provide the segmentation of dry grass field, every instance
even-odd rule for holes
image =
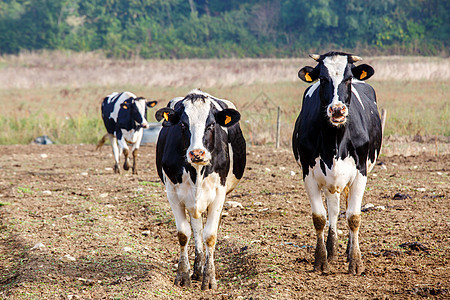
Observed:
[[[161,100],[156,108],[164,106],[172,97],[186,95],[192,88],[200,88],[216,96],[232,100],[242,112],[244,131],[252,144],[275,143],[277,106],[281,107],[281,144],[286,146],[290,144],[292,128],[301,106],[302,94],[308,86],[297,78],[297,72],[303,65],[314,65],[313,59],[238,59],[216,60],[112,60],[93,53],[86,54],[51,52],[42,52],[0,57],[0,105],[2,106],[0,144],[28,143],[37,136],[48,135],[58,143],[94,143],[104,134],[99,111],[101,99],[114,91],[128,90],[151,99]],[[364,59],[364,63],[370,63],[376,70],[374,77],[368,81],[377,90],[379,109],[386,108],[388,112],[385,136],[450,136],[450,110],[449,105],[450,58],[402,57],[375,57]],[[149,111],[149,119],[153,120],[153,112]]]

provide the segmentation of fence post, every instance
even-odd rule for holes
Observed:
[[[280,145],[280,120],[281,110],[279,105],[277,108],[277,125],[276,142],[276,148],[278,149]]]

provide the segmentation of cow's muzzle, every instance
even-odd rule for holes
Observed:
[[[339,103],[339,104],[329,106],[328,111],[328,115],[332,124],[337,125],[341,125],[345,123],[347,119],[348,114],[348,110],[346,105],[344,104]]]
[[[208,161],[206,157],[206,153],[204,150],[198,149],[193,150],[189,151],[188,155],[189,157],[189,162],[192,163],[197,164],[204,165],[208,163]]]

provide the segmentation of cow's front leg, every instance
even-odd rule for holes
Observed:
[[[322,200],[320,188],[314,178],[313,179],[311,174],[305,177],[305,188],[309,198],[312,211],[312,216],[313,222],[316,232],[317,239],[315,253],[314,271],[318,272],[329,273],[329,268],[327,258],[327,251],[325,246],[324,237],[324,229],[326,222],[326,212]]]
[[[138,152],[141,142],[143,135],[143,130],[142,128],[135,134],[137,134],[137,138],[136,141],[133,146],[132,149],[133,160],[132,173],[136,175],[138,174],[137,167],[137,160]]]
[[[327,259],[329,262],[335,260],[337,256],[337,222],[339,211],[340,193],[336,192],[332,194],[327,190],[325,193],[327,203],[329,222],[329,228],[326,246],[327,252]]]
[[[216,198],[214,202],[212,202],[208,208],[207,218],[203,235],[206,247],[206,255],[205,264],[203,272],[202,290],[213,289],[217,289],[217,284],[215,276],[214,253],[217,240],[217,233],[224,201],[225,199],[225,188],[218,189]]]
[[[360,249],[359,246],[359,229],[361,221],[361,205],[365,187],[366,186],[367,178],[359,173],[350,187],[348,209],[347,207],[346,215],[349,228],[349,241],[347,247],[348,263],[349,261],[348,272],[351,274],[360,274],[364,271],[364,267],[362,262]]]
[[[191,287],[190,270],[190,266],[188,256],[188,246],[191,234],[191,229],[188,221],[186,217],[186,214],[184,206],[179,204],[175,199],[169,200],[175,217],[177,229],[177,233],[178,239],[180,246],[180,254],[177,271],[176,277],[174,283],[175,285],[185,287]]]
[[[202,231],[203,233],[203,221],[201,216],[196,219],[191,216],[190,219],[194,237],[195,247],[195,257],[193,269],[193,273],[191,277],[192,280],[201,281],[203,276],[203,269],[205,261],[204,257],[203,244]]]
[[[120,173],[119,162],[121,151],[119,148],[117,138],[112,134],[108,134],[108,135],[113,152],[113,154],[115,162],[113,169],[114,169],[114,173],[118,174]]]

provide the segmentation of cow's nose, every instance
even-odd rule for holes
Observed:
[[[337,105],[330,107],[330,112],[332,116],[337,117],[344,116],[346,114],[346,110],[347,110],[345,105]]]
[[[200,149],[196,149],[189,152],[190,161],[191,160],[193,162],[199,162],[204,161],[205,156],[206,152]]]

